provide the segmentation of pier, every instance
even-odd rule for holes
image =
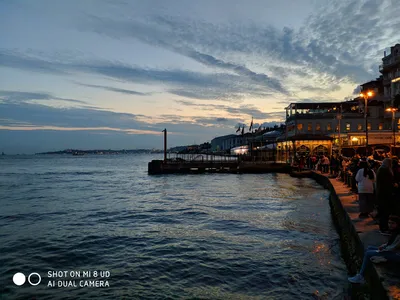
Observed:
[[[256,173],[278,172],[289,173],[291,169],[289,165],[285,162],[276,162],[268,160],[249,160],[246,156],[246,158],[238,156],[228,155],[196,154],[176,154],[175,156],[167,158],[163,160],[153,160],[148,163],[148,174],[154,175],[159,174],[186,173]]]

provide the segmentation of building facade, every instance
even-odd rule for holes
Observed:
[[[295,136],[302,137],[302,143],[296,142],[296,150],[303,145],[309,148],[309,144],[313,144],[313,148],[318,147],[315,143],[307,143],[305,137],[309,136],[311,141],[313,136],[326,136],[332,138],[332,149],[336,149],[340,147],[353,147],[358,148],[366,145],[366,127],[368,127],[368,146],[378,146],[382,145],[389,146],[393,145],[393,136],[396,135],[396,145],[400,145],[400,136],[395,134],[399,132],[400,126],[398,118],[393,132],[392,123],[392,114],[385,111],[385,102],[374,100],[368,101],[367,107],[368,119],[365,118],[365,100],[362,98],[357,98],[352,101],[329,103],[292,103],[286,109],[286,118],[287,130],[285,139],[290,140],[296,140]],[[320,144],[327,147],[327,141]]]
[[[388,99],[393,100],[395,96],[400,94],[400,44],[396,44],[396,45],[390,48],[390,54],[386,55],[386,50],[382,59],[382,63],[379,67],[379,71],[381,72],[383,79],[384,96]]]

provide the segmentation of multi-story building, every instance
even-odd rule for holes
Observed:
[[[393,132],[391,122],[391,118],[387,118],[384,106],[384,102],[372,99],[368,100],[368,118],[365,118],[365,102],[363,98],[356,98],[355,100],[343,102],[327,103],[292,103],[286,109],[286,119],[287,131],[285,137],[280,144],[281,148],[285,147],[283,141],[291,140],[294,144],[287,146],[295,148],[296,152],[300,151],[309,152],[330,153],[332,148],[347,147],[358,148],[366,145],[366,126],[368,126],[368,145],[376,147],[384,146],[389,147],[393,142]],[[397,137],[397,143],[400,143],[400,137]],[[330,137],[332,141],[325,139],[326,137]]]
[[[390,54],[386,55],[386,51],[384,52],[384,56],[382,59],[382,65],[379,66],[379,71],[382,73],[383,79],[384,96],[388,99],[392,101],[396,95],[400,94],[400,44],[396,44],[396,45],[390,48]]]

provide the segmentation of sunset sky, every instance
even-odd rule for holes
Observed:
[[[162,148],[162,130],[167,127],[170,146],[207,142],[217,136],[234,133],[237,125],[243,122],[248,126],[253,116],[255,123],[268,125],[283,122],[284,108],[291,102],[318,101],[339,101],[352,97],[358,85],[379,76],[378,68],[384,51],[400,41],[400,7],[397,0],[204,0],[200,1],[174,0],[83,0],[0,0],[0,153],[31,153],[71,148],[88,149],[115,149]]]

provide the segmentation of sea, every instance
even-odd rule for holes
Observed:
[[[348,292],[347,271],[341,256],[340,241],[331,217],[329,203],[329,192],[309,178],[293,178],[286,174],[209,174],[147,175],[147,165],[150,160],[163,158],[158,154],[124,154],[120,155],[38,155],[0,156],[0,299],[343,299]]]

